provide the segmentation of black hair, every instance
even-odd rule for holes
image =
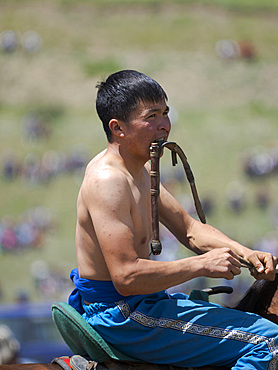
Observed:
[[[163,100],[168,100],[166,93],[160,85],[153,79],[142,73],[132,70],[124,70],[111,74],[105,81],[101,82],[96,86],[98,90],[96,102],[96,108],[98,115],[102,122],[108,141],[111,141],[112,135],[109,125],[110,120],[114,118],[128,123],[131,112],[135,110],[140,102],[159,102]]]

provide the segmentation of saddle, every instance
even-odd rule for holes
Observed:
[[[72,306],[64,302],[52,304],[52,316],[54,321],[64,340],[74,354],[89,358],[94,361],[101,363],[110,359],[118,361],[126,361],[139,363],[141,362],[122,353],[106,342],[94,329]]]
[[[105,370],[107,369],[112,370],[188,370],[188,368],[183,368],[171,365],[159,365],[146,363],[123,354],[108,343],[97,333],[91,325],[87,323],[79,313],[71,306],[64,302],[52,304],[52,316],[54,321],[64,340],[71,350],[74,355],[79,355],[88,360],[90,364],[87,369]],[[86,369],[84,365],[84,370]],[[211,369],[210,367],[206,369]]]
[[[73,353],[75,355],[79,355],[90,361],[90,369],[103,370],[107,369],[112,370],[189,370],[189,368],[175,366],[170,364],[168,365],[161,365],[146,363],[126,355],[122,353],[104,340],[84,318],[71,306],[63,301],[52,305],[52,317],[62,337]],[[201,290],[191,292],[190,299],[196,299],[208,301],[208,296],[212,294],[221,293],[231,293],[232,289],[228,287],[217,287]],[[193,369],[211,370],[215,368],[208,366]],[[87,369],[85,365],[84,370]]]

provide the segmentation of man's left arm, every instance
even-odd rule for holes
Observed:
[[[187,213],[176,199],[161,185],[159,201],[159,214],[161,223],[169,229],[183,245],[198,254],[202,254],[216,248],[228,247],[239,256],[252,263],[256,270],[256,272],[251,274],[257,279],[274,280],[275,276],[275,269],[277,262],[277,258],[266,252],[252,250],[231,239],[220,231],[210,225],[202,223],[192,217]]]

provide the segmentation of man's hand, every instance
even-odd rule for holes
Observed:
[[[236,254],[230,249],[225,247],[221,248],[214,249],[200,256],[203,262],[203,276],[213,278],[226,278],[227,280],[231,280],[237,275],[241,274],[241,268],[240,270],[241,265]]]
[[[275,278],[275,270],[277,263],[277,258],[273,256],[269,253],[260,251],[254,251],[250,250],[250,253],[246,256],[244,258],[251,263],[254,267],[255,268],[250,270],[252,276],[258,280],[268,280],[273,281]]]

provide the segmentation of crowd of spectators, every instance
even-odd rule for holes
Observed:
[[[0,171],[2,178],[9,181],[18,179],[19,178],[32,185],[45,183],[61,174],[73,173],[77,170],[82,170],[88,161],[89,151],[85,145],[80,143],[72,147],[68,154],[60,150],[47,150],[42,154],[37,154],[34,150],[28,152],[23,158],[18,159],[16,153],[16,149],[11,147],[5,150],[0,154],[1,158],[1,164]],[[49,140],[51,136],[55,119],[63,113],[63,109],[58,107],[41,107],[41,108],[27,112],[23,117],[21,121],[21,145],[28,147],[24,144],[31,144],[33,150],[37,145]]]
[[[46,261],[42,260],[36,260],[31,264],[30,269],[30,274],[33,282],[35,286],[37,292],[39,296],[42,301],[64,300],[66,301],[69,295],[73,288],[73,284],[69,276],[70,267],[62,261],[57,267],[53,262],[50,266]]]
[[[22,161],[18,160],[14,152],[10,149],[2,154],[2,164],[1,168],[2,178],[9,181],[20,179],[31,185],[47,183],[51,180],[62,174],[76,173],[75,171],[83,170],[88,161],[89,155],[87,148],[81,145],[77,145],[67,154],[61,151],[51,150],[45,152],[41,157],[37,154],[33,152],[29,152]]]
[[[40,35],[35,31],[31,30],[27,31],[22,34],[16,31],[12,30],[5,30],[0,33],[0,47],[2,51],[6,54],[10,54],[16,52],[14,51],[22,50],[28,54],[32,54],[37,52],[41,49],[42,45],[42,39]]]
[[[34,142],[38,141],[47,140],[50,136],[52,129],[52,122],[53,118],[51,113],[47,114],[46,112],[43,113],[34,111],[36,112],[29,112],[25,114],[22,120],[22,138],[30,142]]]
[[[49,209],[41,206],[25,210],[20,216],[18,220],[8,214],[0,219],[0,252],[14,252],[28,248],[38,248],[42,246],[46,232],[49,232],[55,225],[52,215]]]
[[[278,174],[278,148],[276,147],[270,149],[258,148],[254,148],[253,153],[245,156],[243,163],[243,169],[245,173],[249,178],[253,178],[266,177],[266,176]]]
[[[222,40],[216,41],[215,50],[216,53],[220,58],[228,60],[241,58],[247,60],[252,60],[257,57],[256,56],[256,52],[254,44],[251,41],[247,40],[242,40],[238,41],[231,39],[226,39]]]

